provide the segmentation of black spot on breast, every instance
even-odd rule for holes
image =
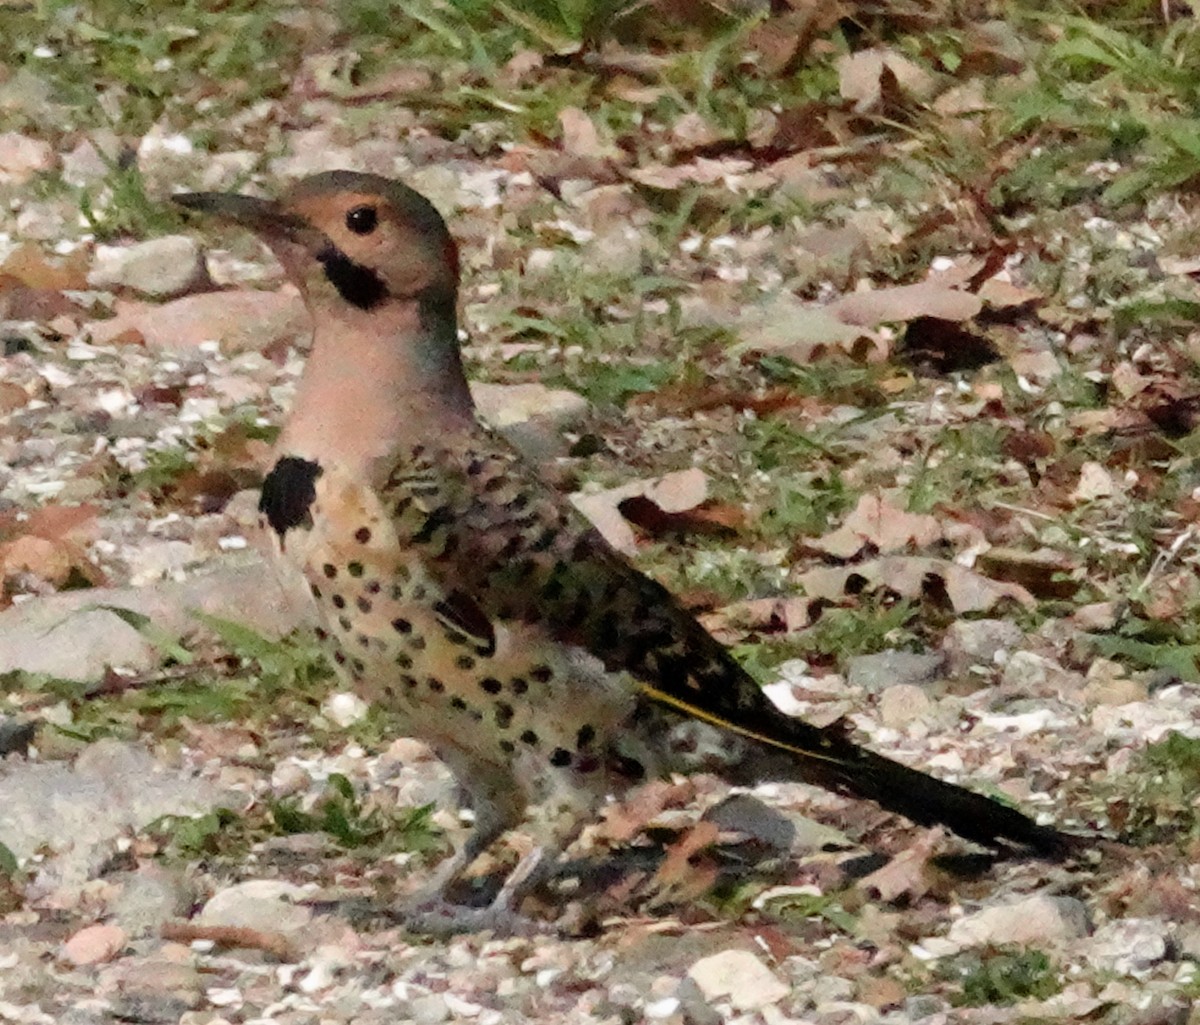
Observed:
[[[370,310],[385,300],[388,294],[386,284],[374,270],[351,259],[330,242],[316,253],[316,257],[323,267],[325,275],[343,299],[359,309]]]
[[[512,723],[514,715],[514,710],[512,706],[506,703],[502,702],[495,705],[495,721],[498,728],[507,729]]]
[[[569,765],[572,759],[570,752],[563,748],[557,747],[552,752],[549,759],[551,765],[558,767],[563,767]]]
[[[296,527],[310,528],[312,524],[311,507],[316,500],[315,481],[323,471],[316,462],[292,456],[285,456],[277,461],[263,482],[258,508],[274,531],[282,538],[287,531]]]
[[[371,538],[371,531],[365,526],[358,529],[354,534],[355,540],[362,544],[365,544],[369,542]]]

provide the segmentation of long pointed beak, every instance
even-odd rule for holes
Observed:
[[[212,215],[244,226],[268,240],[280,236],[292,241],[301,242],[304,235],[311,233],[312,228],[304,219],[287,212],[275,201],[240,194],[208,192],[204,193],[178,193],[171,196],[171,201],[188,209]]]

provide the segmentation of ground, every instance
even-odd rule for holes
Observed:
[[[84,5],[0,3],[0,605],[0,1020],[24,1022],[629,1022],[1190,1021],[1200,947],[1194,796],[1200,781],[1198,373],[1200,23],[1189,4],[1161,3],[652,3],[447,0],[293,6],[273,0],[138,7],[97,0]],[[560,926],[538,938],[414,938],[385,913],[465,834],[452,781],[387,715],[341,692],[305,636],[306,607],[262,565],[252,528],[256,490],[304,360],[306,316],[269,254],[240,232],[190,221],[167,198],[179,188],[277,192],[302,175],[341,166],[400,177],[439,205],[461,247],[464,352],[482,409],[642,568],[682,596],[786,710],[826,723],[846,716],[864,743],[1097,840],[1075,863],[980,862],[957,840],[802,786],[769,784],[736,799],[710,779],[662,781],[604,817],[575,852],[583,868],[526,910]]]

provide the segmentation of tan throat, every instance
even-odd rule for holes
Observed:
[[[333,313],[314,310],[314,340],[290,417],[276,447],[279,455],[295,455],[357,475],[367,474],[373,462],[399,449],[472,427],[474,423],[473,405],[461,365],[454,322],[439,322],[410,302],[390,302],[383,308],[367,311],[350,308]]]

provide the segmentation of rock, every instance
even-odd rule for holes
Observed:
[[[37,723],[32,721],[25,721],[8,716],[0,715],[0,759],[7,755],[15,753],[25,755],[37,732]]]
[[[340,727],[345,728],[361,720],[367,715],[369,708],[368,704],[356,695],[349,692],[339,692],[331,695],[324,701],[321,707],[322,713]]]
[[[1099,969],[1129,975],[1147,971],[1155,965],[1174,956],[1170,925],[1157,919],[1129,918],[1111,921],[1098,928],[1094,934],[1075,945],[1075,951],[1083,956],[1086,963]]]
[[[965,916],[952,924],[947,937],[950,942],[961,947],[1008,944],[1058,944],[1087,935],[1089,924],[1086,906],[1076,898],[1035,895],[1006,905],[987,908]]]
[[[679,983],[675,995],[679,1002],[684,1022],[688,1025],[722,1025],[723,1016],[709,1004],[700,988],[693,978],[685,976]]]
[[[303,888],[282,880],[259,879],[245,881],[218,891],[204,906],[197,918],[199,924],[241,927],[293,936],[300,934],[309,926],[313,914],[310,909],[295,903],[305,894]]]
[[[140,588],[100,588],[65,592],[33,599],[0,612],[0,673],[22,671],[77,681],[93,681],[102,678],[107,667],[119,666],[142,672],[160,664],[162,653],[135,629],[103,606],[124,608],[148,617],[157,630],[174,639],[196,632],[195,610],[234,620],[270,637],[279,637],[308,622],[311,615],[310,599],[300,589],[288,590],[279,576],[259,559],[241,556],[222,562],[214,559],[212,567],[184,580]],[[256,594],[254,603],[244,601],[248,592]]]
[[[156,865],[148,864],[141,867],[135,872],[113,877],[112,881],[120,885],[120,892],[109,906],[116,924],[120,925],[131,937],[140,937],[157,931],[163,923],[186,912],[190,903],[189,889],[177,875]]]
[[[1018,651],[1013,654],[1005,665],[1001,675],[1001,684],[1013,693],[1044,697],[1050,694],[1069,695],[1078,693],[1083,683],[1082,676],[1066,669],[1054,660],[1029,651]]]
[[[190,350],[207,341],[218,341],[225,352],[261,351],[277,343],[305,336],[310,331],[310,322],[299,296],[292,288],[276,291],[235,289],[189,296],[159,305],[129,300],[117,300],[113,318],[87,323],[84,327],[96,344],[107,345],[122,337],[140,339],[149,347],[171,351]]]
[[[62,156],[62,173],[64,181],[76,187],[83,187],[103,180],[110,172],[110,168],[119,155],[119,142],[106,132],[94,139],[83,139],[69,152]],[[103,148],[97,146],[98,140]]]
[[[956,673],[964,671],[975,665],[991,666],[1006,657],[1007,653],[1016,649],[1024,642],[1024,635],[1020,628],[1008,621],[992,619],[958,620],[951,624],[945,634],[942,647]]]
[[[73,767],[60,763],[13,763],[0,776],[0,837],[19,859],[27,859],[44,847],[48,856],[40,863],[33,888],[40,893],[59,889],[74,893],[110,858],[113,841],[163,816],[200,814],[232,799],[211,784],[168,770],[141,747],[104,739],[83,750]]]
[[[74,934],[63,944],[63,957],[76,966],[94,965],[110,960],[120,953],[127,941],[126,933],[120,927],[109,924],[98,924],[83,928]]]
[[[945,660],[941,653],[917,653],[893,650],[853,657],[847,661],[847,681],[851,686],[860,688],[869,694],[878,693],[891,686],[898,684],[909,684],[914,686],[931,683],[942,676]]]
[[[432,993],[414,998],[408,1003],[405,1013],[416,1025],[437,1025],[449,1019],[450,1012],[446,1002],[440,994]]]
[[[538,462],[563,454],[567,447],[562,434],[586,418],[590,408],[586,399],[574,392],[564,389],[553,389],[537,383],[506,385],[472,381],[470,388],[482,418],[499,431],[531,460]]]
[[[756,840],[775,852],[785,854],[791,851],[796,838],[796,828],[786,815],[748,794],[736,794],[709,809],[703,816],[703,820],[715,823],[721,830],[743,833]]]
[[[879,700],[880,719],[884,726],[896,729],[903,729],[913,722],[928,715],[932,707],[931,701],[921,688],[912,684],[898,684],[886,688],[880,695]]]
[[[210,284],[202,252],[197,242],[189,236],[177,235],[157,238],[126,246],[97,246],[92,268],[88,275],[88,285],[98,289],[126,288],[153,298],[173,298],[204,288]]]
[[[55,153],[50,144],[44,141],[25,136],[17,132],[1,132],[0,137],[0,182],[21,185],[31,180],[37,173],[49,170],[55,166]]]
[[[746,1011],[756,1010],[780,1000],[788,994],[790,988],[777,978],[755,954],[747,950],[731,949],[703,958],[692,965],[687,974],[695,983],[707,1001],[727,999],[735,1010]]]

